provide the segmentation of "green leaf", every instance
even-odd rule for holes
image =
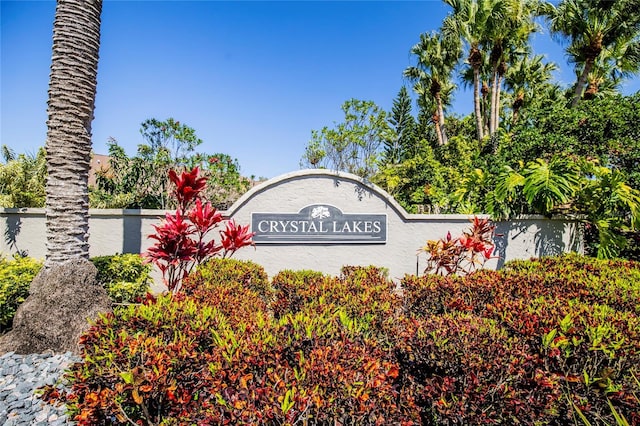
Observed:
[[[134,376],[132,372],[120,372],[119,374],[126,384],[133,384],[134,382]]]
[[[535,162],[529,163],[523,171],[524,180],[523,193],[527,202],[537,211],[542,214],[548,214],[557,206],[569,202],[577,191],[580,180],[580,174],[576,167],[563,158],[555,157],[549,163],[543,159],[537,159]]]

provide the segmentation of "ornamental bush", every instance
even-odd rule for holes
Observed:
[[[383,270],[373,267],[346,267],[337,278],[310,271],[281,271],[268,283],[261,267],[252,263],[224,260],[204,264],[184,282],[183,293],[149,297],[143,305],[126,307],[100,319],[83,337],[83,361],[71,367],[71,393],[63,394],[49,386],[44,398],[66,402],[78,424],[168,424],[367,425],[583,424],[640,425],[640,322],[638,303],[640,295],[640,264],[626,261],[606,261],[567,255],[558,257],[508,263],[502,271],[480,271],[461,277],[432,275],[403,277],[400,295]]]
[[[143,255],[147,261],[156,265],[162,273],[164,283],[170,292],[177,293],[181,290],[182,282],[196,268],[207,261],[216,257],[229,258],[240,248],[254,244],[252,240],[254,233],[249,231],[249,225],[239,225],[232,219],[226,221],[224,230],[219,230],[219,242],[210,234],[216,230],[223,221],[222,214],[208,201],[203,198],[202,193],[207,187],[207,177],[202,176],[197,166],[188,172],[184,170],[180,175],[173,169],[169,170],[169,178],[175,187],[172,194],[178,206],[174,213],[166,213],[165,218],[160,225],[153,225],[156,232],[148,237],[157,241]]]
[[[28,257],[21,257],[17,256],[11,260],[0,258],[0,333],[11,328],[13,318],[15,314],[17,307],[25,300],[29,293],[30,283],[40,270],[42,266],[42,262]]]
[[[149,288],[150,280],[150,265],[144,264],[139,254],[122,254],[116,255],[95,257],[91,259],[98,270],[97,278],[105,287],[109,296],[113,302],[120,303],[134,302],[144,296]],[[18,306],[24,301],[29,294],[30,283],[42,267],[42,262],[33,258],[16,256],[13,260],[0,259],[0,332],[10,328]]]
[[[258,294],[265,303],[269,303],[273,296],[273,291],[267,275],[263,268],[255,263],[250,261],[243,261],[230,258],[212,258],[197,268],[196,272],[186,279],[181,290],[192,296],[199,292],[205,294],[212,291],[216,291],[222,286],[228,286],[232,283],[236,283],[241,287],[245,287],[254,291]]]
[[[90,260],[96,267],[98,271],[97,280],[104,285],[111,300],[116,303],[132,303],[144,298],[145,294],[149,291],[151,280],[150,274],[151,270],[151,265],[145,263],[139,254],[118,254],[114,255],[93,257]]]
[[[640,424],[640,369],[640,319],[638,315],[640,295],[640,264],[627,261],[606,261],[572,255],[537,260],[510,262],[501,272],[482,271],[463,278],[407,277],[402,282],[405,293],[405,309],[409,320],[399,341],[401,363],[424,388],[424,408],[426,415],[438,424],[453,424],[454,419],[463,419],[462,424],[514,423],[516,419],[525,424],[625,424]],[[474,389],[484,389],[476,395]]]
[[[72,392],[63,396],[51,386],[45,393],[45,399],[63,399],[80,425],[140,423],[147,424],[341,424],[363,425],[418,424],[419,411],[390,350],[369,336],[367,320],[352,315],[341,304],[318,301],[304,305],[295,313],[285,313],[277,319],[273,317],[261,294],[245,285],[247,276],[258,277],[264,273],[252,263],[224,262],[234,271],[222,273],[229,279],[209,279],[204,286],[201,280],[209,273],[206,266],[185,282],[182,293],[149,298],[143,305],[125,307],[100,319],[81,339],[83,362],[73,365],[69,376],[72,383]],[[364,275],[358,277],[359,285],[366,286]],[[355,294],[345,300],[355,300]]]

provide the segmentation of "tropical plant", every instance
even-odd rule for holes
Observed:
[[[207,184],[205,190],[202,194],[203,198],[210,202],[218,209],[227,209],[251,187],[251,180],[240,175],[240,166],[237,160],[230,157],[229,155],[221,153],[209,154],[198,154],[192,156],[187,159],[187,170],[192,169],[197,166],[201,172],[203,176],[207,178]]]
[[[449,39],[444,38],[438,33],[426,34],[421,34],[419,43],[413,46],[411,53],[417,57],[417,65],[405,68],[404,75],[415,84],[419,83],[420,87],[415,90],[419,92],[425,87],[434,100],[436,109],[433,113],[433,121],[436,127],[436,133],[439,145],[447,144],[448,140],[445,124],[445,107],[450,101],[450,95],[455,87],[451,82],[452,73],[461,55],[461,50],[458,44]]]
[[[490,258],[495,246],[493,242],[495,227],[487,218],[481,219],[475,217],[471,220],[472,225],[469,231],[463,232],[461,236],[453,238],[449,231],[444,239],[430,240],[418,251],[427,254],[427,266],[424,272],[442,275],[466,275],[483,266]]]
[[[227,221],[225,229],[220,232],[220,244],[208,234],[217,228],[223,220],[222,215],[208,202],[203,202],[201,194],[205,189],[207,179],[201,176],[197,166],[189,172],[182,172],[180,176],[173,170],[168,171],[170,180],[175,186],[173,193],[178,206],[175,212],[166,213],[164,221],[159,225],[154,225],[155,233],[149,236],[157,242],[143,255],[158,267],[163,275],[163,281],[170,293],[179,293],[183,279],[197,266],[216,256],[232,256],[239,248],[249,245],[253,245],[252,238],[254,234],[249,231],[249,226],[238,225],[233,219]]]
[[[520,164],[519,170],[506,166],[493,180],[495,189],[488,194],[486,200],[486,208],[494,218],[506,218],[532,212],[546,215],[557,214],[568,214],[575,215],[585,221],[588,228],[594,229],[597,240],[594,245],[597,258],[610,258],[618,256],[627,244],[625,232],[636,231],[640,226],[640,192],[626,183],[624,172],[599,165],[597,161],[555,156],[549,161],[538,159],[525,165]]]
[[[3,146],[5,164],[0,164],[0,206],[9,208],[28,207],[44,207],[45,197],[45,189],[47,172],[46,163],[46,154],[43,148],[40,148],[35,155],[31,154],[21,154],[17,156],[13,153],[5,146]]]
[[[46,151],[48,176],[46,188],[46,223],[47,245],[46,264],[60,264],[75,258],[89,258],[88,230],[89,226],[88,197],[88,178],[91,150],[91,123],[94,113],[102,4],[101,0],[61,0],[57,2],[53,31],[53,48],[49,90]]]
[[[389,164],[382,167],[376,175],[372,178],[372,182],[378,184],[388,192],[409,212],[417,213],[417,206],[429,206],[433,209],[440,209],[444,210],[447,198],[446,194],[449,188],[445,169],[435,156],[434,149],[424,141],[420,142],[419,152],[398,164]]]
[[[111,300],[117,303],[130,303],[138,301],[144,298],[150,287],[152,281],[150,275],[151,269],[151,265],[145,262],[139,254],[128,253],[94,257],[90,259],[98,271],[96,278],[105,288]]]
[[[507,69],[504,81],[506,87],[510,90],[511,96],[512,124],[517,122],[522,108],[526,107],[540,98],[544,98],[545,92],[554,86],[551,84],[552,72],[558,69],[557,65],[553,63],[543,63],[544,56],[540,55],[530,56],[526,54],[520,61],[516,61],[512,66]]]
[[[583,166],[588,177],[582,181],[582,187],[576,200],[577,210],[584,214],[589,225],[595,228],[597,232],[597,240],[595,244],[596,256],[600,258],[616,258],[628,244],[625,232],[640,230],[640,191],[629,186],[625,181],[623,173],[599,165],[594,162],[585,162]]]
[[[494,25],[503,19],[502,9],[505,3],[493,0],[443,0],[454,10],[443,20],[442,31],[444,37],[450,40],[458,40],[465,47],[466,55],[466,61],[472,71],[474,107],[474,114],[476,122],[477,140],[482,141],[485,135],[484,126],[484,117],[481,107],[480,96],[482,83],[481,68],[488,62],[487,54],[483,50],[483,44],[486,40],[486,34]]]
[[[13,318],[18,307],[26,298],[29,294],[29,288],[33,279],[42,268],[42,262],[32,258],[16,255],[11,261],[0,256],[0,333],[11,327]]]
[[[250,181],[240,175],[240,167],[237,161],[222,153],[210,154],[194,153],[193,148],[202,141],[197,138],[193,129],[172,119],[162,122],[152,119],[142,123],[141,129],[149,143],[139,145],[136,156],[128,157],[116,140],[112,139],[108,142],[110,162],[109,167],[97,172],[96,185],[90,188],[90,198],[91,206],[97,208],[129,208],[166,209],[175,207],[170,196],[170,183],[168,179],[168,171],[172,168],[188,169],[198,166],[202,174],[208,178],[207,192],[203,196],[218,208],[226,209],[250,187]]]

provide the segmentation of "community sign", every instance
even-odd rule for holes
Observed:
[[[385,244],[387,237],[387,214],[345,214],[337,207],[327,204],[314,204],[302,208],[298,213],[252,213],[252,229],[255,234],[253,240],[257,244]]]

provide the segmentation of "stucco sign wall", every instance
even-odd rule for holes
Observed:
[[[262,265],[270,276],[284,269],[311,269],[337,275],[343,265],[374,265],[387,268],[391,278],[400,278],[406,274],[422,273],[426,261],[417,253],[427,240],[444,237],[449,232],[456,236],[469,227],[472,216],[462,215],[439,215],[407,214],[388,193],[354,175],[324,170],[302,170],[277,177],[255,187],[235,203],[226,214],[241,224],[250,223],[255,235],[256,247],[241,250],[234,254],[236,258],[251,260]],[[500,267],[505,261],[582,250],[581,236],[579,224],[561,220],[552,220],[539,217],[527,217],[522,219],[497,223],[496,256],[486,265],[493,268]]]

